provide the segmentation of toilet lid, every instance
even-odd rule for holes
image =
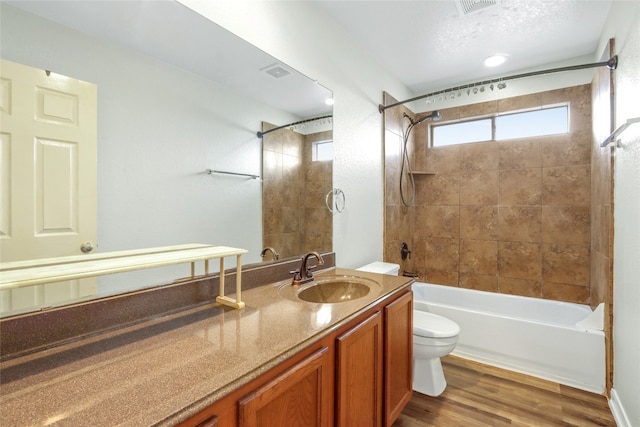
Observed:
[[[447,318],[428,312],[414,310],[413,325],[413,331],[414,335],[430,338],[441,338],[457,336],[460,332],[460,328],[458,324]]]

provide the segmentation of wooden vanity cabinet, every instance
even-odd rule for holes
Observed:
[[[241,387],[179,425],[184,426],[196,426],[208,419],[217,418],[217,427],[284,426],[368,426],[391,426],[412,396],[412,318],[413,294],[408,286],[405,291],[386,299],[360,315],[356,319],[324,337],[259,377]]]
[[[382,426],[390,427],[394,422],[412,397],[413,358],[413,292],[407,292],[394,300],[384,305],[372,315],[351,328],[336,339],[336,426],[347,427],[358,425],[377,427]]]
[[[193,427],[214,416],[217,420],[217,427],[262,426],[317,426],[328,427],[333,425],[334,401],[334,365],[335,353],[333,344],[335,337],[331,335],[319,340],[253,380],[233,391],[190,418],[178,424],[179,427]]]

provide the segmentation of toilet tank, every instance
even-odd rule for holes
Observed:
[[[398,276],[400,267],[398,264],[382,262],[380,261],[376,261],[358,268],[356,270],[368,272]]]

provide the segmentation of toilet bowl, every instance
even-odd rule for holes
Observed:
[[[413,390],[434,397],[440,395],[446,387],[446,382],[441,363],[440,358],[449,354],[456,346],[460,329],[457,323],[449,319],[429,312],[413,310]],[[392,275],[398,275],[400,265],[378,261],[361,267],[356,270]]]
[[[414,310],[413,325],[413,389],[423,394],[436,397],[446,389],[446,382],[440,359],[452,352],[457,343],[460,327],[454,321],[432,313]]]

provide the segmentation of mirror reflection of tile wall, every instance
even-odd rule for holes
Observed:
[[[332,250],[332,216],[325,204],[325,196],[332,188],[332,161],[312,162],[312,146],[314,141],[332,140],[332,132],[328,131],[305,135],[286,129],[282,129],[263,136],[263,247],[273,247],[280,255],[281,259],[298,256],[311,251],[327,252]],[[269,254],[264,260],[271,259]]]

